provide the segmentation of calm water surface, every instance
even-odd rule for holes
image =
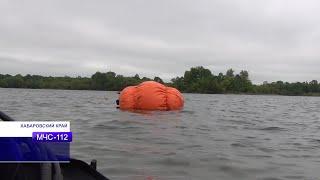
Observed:
[[[290,179],[320,179],[320,97],[255,96],[239,95],[207,95],[185,94],[185,109],[180,112],[154,112],[142,114],[121,111],[115,108],[114,102],[118,96],[116,92],[47,90],[13,89],[0,89],[0,109],[18,120],[64,120],[71,121],[71,127],[74,134],[74,141],[72,145],[72,156],[88,162],[92,159],[98,159],[98,170],[112,179],[165,179],[233,179],[259,179],[263,180]]]

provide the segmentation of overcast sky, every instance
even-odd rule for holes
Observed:
[[[253,82],[260,83],[265,80],[270,81],[282,80],[287,81],[305,81],[315,79],[320,80],[320,1],[316,0],[194,0],[118,0],[111,1],[103,0],[74,0],[30,1],[0,0],[0,74],[34,74],[58,76],[68,75],[73,76],[89,76],[97,71],[107,71],[111,70],[119,74],[128,75],[137,74],[148,77],[159,76],[166,80],[183,75],[184,71],[194,66],[203,66],[208,68],[215,74],[226,71],[230,67],[238,72],[243,69],[248,70]]]

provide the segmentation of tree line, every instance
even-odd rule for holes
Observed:
[[[256,85],[251,82],[248,71],[243,70],[236,74],[233,69],[226,70],[226,73],[221,73],[214,75],[210,70],[200,66],[186,70],[183,76],[174,78],[168,83],[164,83],[160,77],[155,77],[152,79],[145,77],[139,78],[141,77],[137,74],[131,77],[126,77],[110,71],[108,72],[97,72],[90,77],[50,77],[52,76],[47,77],[38,75],[27,75],[23,76],[19,74],[14,76],[6,74],[0,74],[0,87],[5,88],[20,88],[43,89],[58,89],[81,90],[101,90],[118,91],[130,85],[136,85],[142,82],[152,80],[174,87],[183,92],[190,93],[198,93],[219,94],[223,93],[246,94],[267,94],[290,95],[320,95],[320,85],[317,80],[312,80],[309,82],[298,82],[292,83],[280,81],[269,83],[265,82],[261,85]]]

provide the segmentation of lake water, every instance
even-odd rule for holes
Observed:
[[[0,109],[18,120],[56,120],[71,121],[71,127],[74,134],[74,141],[71,147],[72,156],[88,162],[92,159],[98,159],[98,170],[111,179],[149,179],[179,180],[186,179],[224,179],[228,180],[249,179],[273,180],[280,179],[320,179],[320,97],[259,96],[247,95],[210,95],[184,94],[185,100],[185,108],[180,112],[163,112],[139,113],[125,112],[115,108],[115,101],[119,95],[115,92],[90,91],[46,90],[14,89],[0,89]]]

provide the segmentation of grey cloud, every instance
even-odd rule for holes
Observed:
[[[254,82],[282,80],[289,81],[303,81],[315,79],[319,79],[320,74],[317,69],[320,65],[320,55],[318,51],[320,47],[320,14],[318,10],[320,2],[311,0],[302,1],[296,0],[271,0],[267,1],[259,0],[255,1],[249,0],[234,1],[228,0],[202,0],[198,1],[184,0],[151,1],[147,0],[128,1],[42,1],[0,1],[0,73],[24,73],[50,75],[81,75],[88,76],[97,71],[104,71],[111,70],[123,75],[133,75],[138,72],[141,76],[160,76],[168,80],[178,75],[182,75],[185,70],[193,66],[202,65],[211,69],[214,73],[223,72],[232,67],[238,71],[245,68],[249,71]]]

